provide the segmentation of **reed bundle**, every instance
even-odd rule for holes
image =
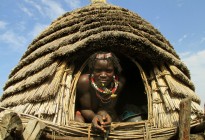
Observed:
[[[168,65],[171,72],[177,79],[181,81],[190,88],[194,91],[195,89],[195,87],[193,83],[190,79],[190,76],[185,75],[182,71],[175,66],[173,65]]]
[[[54,109],[55,110],[54,114],[55,114],[52,122],[55,123],[60,124],[58,125],[63,125],[67,124],[68,120],[68,116],[72,114],[69,113],[68,104],[68,100],[70,97],[70,88],[72,76],[74,68],[73,66],[69,67],[69,70],[66,66],[65,68],[66,64],[65,62],[63,65],[62,72],[63,70],[63,76],[60,83],[57,84],[60,84],[60,89],[59,87],[57,94],[56,92],[56,97],[54,102],[55,102],[56,105]]]
[[[152,93],[153,109],[153,113],[154,119],[153,117],[154,126],[160,128],[173,127],[178,125],[178,123],[177,123],[179,119],[178,112],[180,99],[175,97],[170,96],[169,89],[166,83],[161,75],[161,73],[157,67],[155,67],[153,72],[150,73],[150,77],[152,77],[151,83]]]
[[[172,80],[171,83],[173,80],[173,78],[171,76],[169,72],[170,71],[161,71],[156,67],[154,67],[154,72],[152,72],[150,73],[150,77],[153,77],[151,81],[152,94],[153,108],[153,112],[154,120],[153,118],[154,126],[161,128],[162,127],[167,127],[176,126],[178,125],[179,117],[178,110],[179,112],[179,106],[180,102],[184,97],[174,94],[170,93],[173,91],[170,88],[170,83],[169,85],[170,80]],[[191,116],[193,120],[199,112],[199,114],[201,113],[202,115],[202,110],[198,103],[195,103],[193,100],[191,105],[192,109],[192,113]],[[178,85],[174,85],[176,89],[177,88],[182,88]],[[165,70],[165,67],[163,66],[160,67],[164,69],[162,70]],[[172,79],[166,79],[168,78],[172,78]]]
[[[183,97],[190,97],[195,101],[199,103],[200,101],[200,100],[196,95],[190,88],[186,86],[182,83],[176,79],[173,78],[170,73],[164,65],[162,65],[161,68],[162,72],[166,74],[164,76],[167,83],[168,84],[171,91],[171,94],[175,94],[176,96]]]
[[[154,67],[154,72],[157,84],[157,86],[161,94],[161,96],[163,99],[164,104],[168,112],[170,110],[174,111],[175,109],[175,107],[171,99],[168,89],[168,87],[165,82],[163,78],[162,76],[161,78],[161,74],[158,68],[156,67]]]
[[[170,95],[174,96],[179,99],[180,101],[180,98],[191,97],[193,101],[192,101],[193,103],[191,104],[192,108],[192,111],[197,110],[198,110],[199,113],[203,113],[203,111],[201,107],[197,103],[199,103],[200,101],[199,97],[198,97],[195,92],[188,87],[186,86],[182,83],[176,79],[171,76],[171,74],[168,70],[163,64],[161,67],[162,73],[167,73],[164,76],[165,79],[167,84],[169,87],[170,91]],[[177,102],[177,99],[173,101]],[[195,103],[193,102],[197,102]]]
[[[6,98],[4,97],[7,96],[11,95],[15,93],[24,92],[24,90],[31,88],[35,86],[44,81],[45,81],[45,79],[50,77],[55,71],[58,65],[58,63],[56,62],[51,65],[47,67],[43,70],[38,72],[27,78],[17,83],[12,86],[8,87],[5,91],[3,96],[2,97],[2,98]],[[12,102],[15,102],[15,99],[19,99],[20,98],[16,98],[16,95],[12,101],[11,99],[8,101]],[[30,94],[26,94],[23,96],[27,95],[25,96],[30,96],[31,92]],[[17,97],[19,95],[21,94],[17,94]]]
[[[72,77],[74,68],[72,64],[68,69],[66,63],[62,63],[58,68],[55,73],[55,75],[46,82],[37,88],[32,89],[28,91],[23,92],[23,94],[18,94],[19,98],[15,98],[12,96],[6,99],[6,100],[3,105],[8,105],[14,101],[12,100],[16,100],[15,104],[18,106],[10,107],[12,110],[16,110],[21,113],[29,114],[40,117],[41,118],[52,120],[52,122],[57,123],[60,125],[64,125],[67,124],[70,118],[68,116],[72,115],[74,111],[75,110],[71,110],[67,107],[69,106],[70,94],[70,89],[73,76]],[[37,102],[35,101],[40,101],[38,100],[42,100],[42,102]],[[52,67],[54,71],[56,68]],[[43,99],[45,99],[48,101],[43,101]],[[1,112],[0,114],[4,114],[4,112]],[[75,100],[72,102],[75,104]],[[50,70],[46,73],[51,72]],[[72,107],[74,108],[75,105]],[[72,121],[74,118],[73,116]],[[57,63],[55,64],[55,67]]]
[[[46,55],[42,57],[36,58],[37,59],[32,62],[33,63],[28,64],[21,69],[10,78],[5,85],[4,90],[6,90],[6,88],[12,84],[13,84],[19,81],[24,79],[29,76],[33,75],[33,74],[38,72],[42,70],[42,69],[47,67],[53,63],[51,60],[52,56],[52,54],[47,54],[49,55]],[[25,62],[25,63],[29,61],[21,61],[21,63]]]

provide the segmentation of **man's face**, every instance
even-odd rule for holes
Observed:
[[[114,67],[112,62],[108,60],[104,59],[106,60],[96,60],[94,67],[93,76],[94,74],[94,79],[97,85],[101,87],[105,86],[103,87],[105,87],[109,86],[112,81],[113,81],[114,71]]]

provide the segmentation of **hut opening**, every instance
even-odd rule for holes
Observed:
[[[116,52],[112,52],[118,57],[120,64],[122,68],[121,77],[122,75],[125,79],[125,84],[121,92],[118,96],[117,102],[115,107],[115,111],[116,111],[118,116],[120,119],[120,121],[130,121],[134,122],[148,119],[148,105],[147,107],[148,101],[147,94],[145,88],[145,86],[143,81],[147,80],[146,77],[142,77],[142,72],[145,72],[144,71],[141,66],[138,62],[121,53]],[[89,54],[85,57],[84,58],[81,54],[79,58],[80,59],[75,60],[75,63],[76,67],[74,71],[77,72],[81,70],[81,74],[89,74],[89,70],[87,62],[89,58]],[[80,104],[78,100],[78,93],[76,93],[75,110],[75,111],[79,110],[80,106]],[[107,49],[106,52],[110,52]],[[87,61],[82,61],[85,60]]]

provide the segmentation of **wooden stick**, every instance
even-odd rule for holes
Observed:
[[[183,100],[182,100],[180,104],[180,109],[179,124],[179,140],[189,140],[190,138],[190,123],[191,107],[191,98],[187,98]]]

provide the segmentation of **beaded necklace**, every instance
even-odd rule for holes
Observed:
[[[103,103],[107,103],[111,101],[111,98],[116,98],[117,95],[115,93],[119,85],[119,81],[118,81],[117,77],[113,76],[114,82],[114,86],[112,90],[111,88],[111,90],[107,88],[103,89],[99,88],[96,84],[94,80],[94,78],[92,74],[91,76],[91,84],[94,88],[96,91],[96,95],[102,102]],[[102,96],[106,96],[108,98],[106,98]]]

